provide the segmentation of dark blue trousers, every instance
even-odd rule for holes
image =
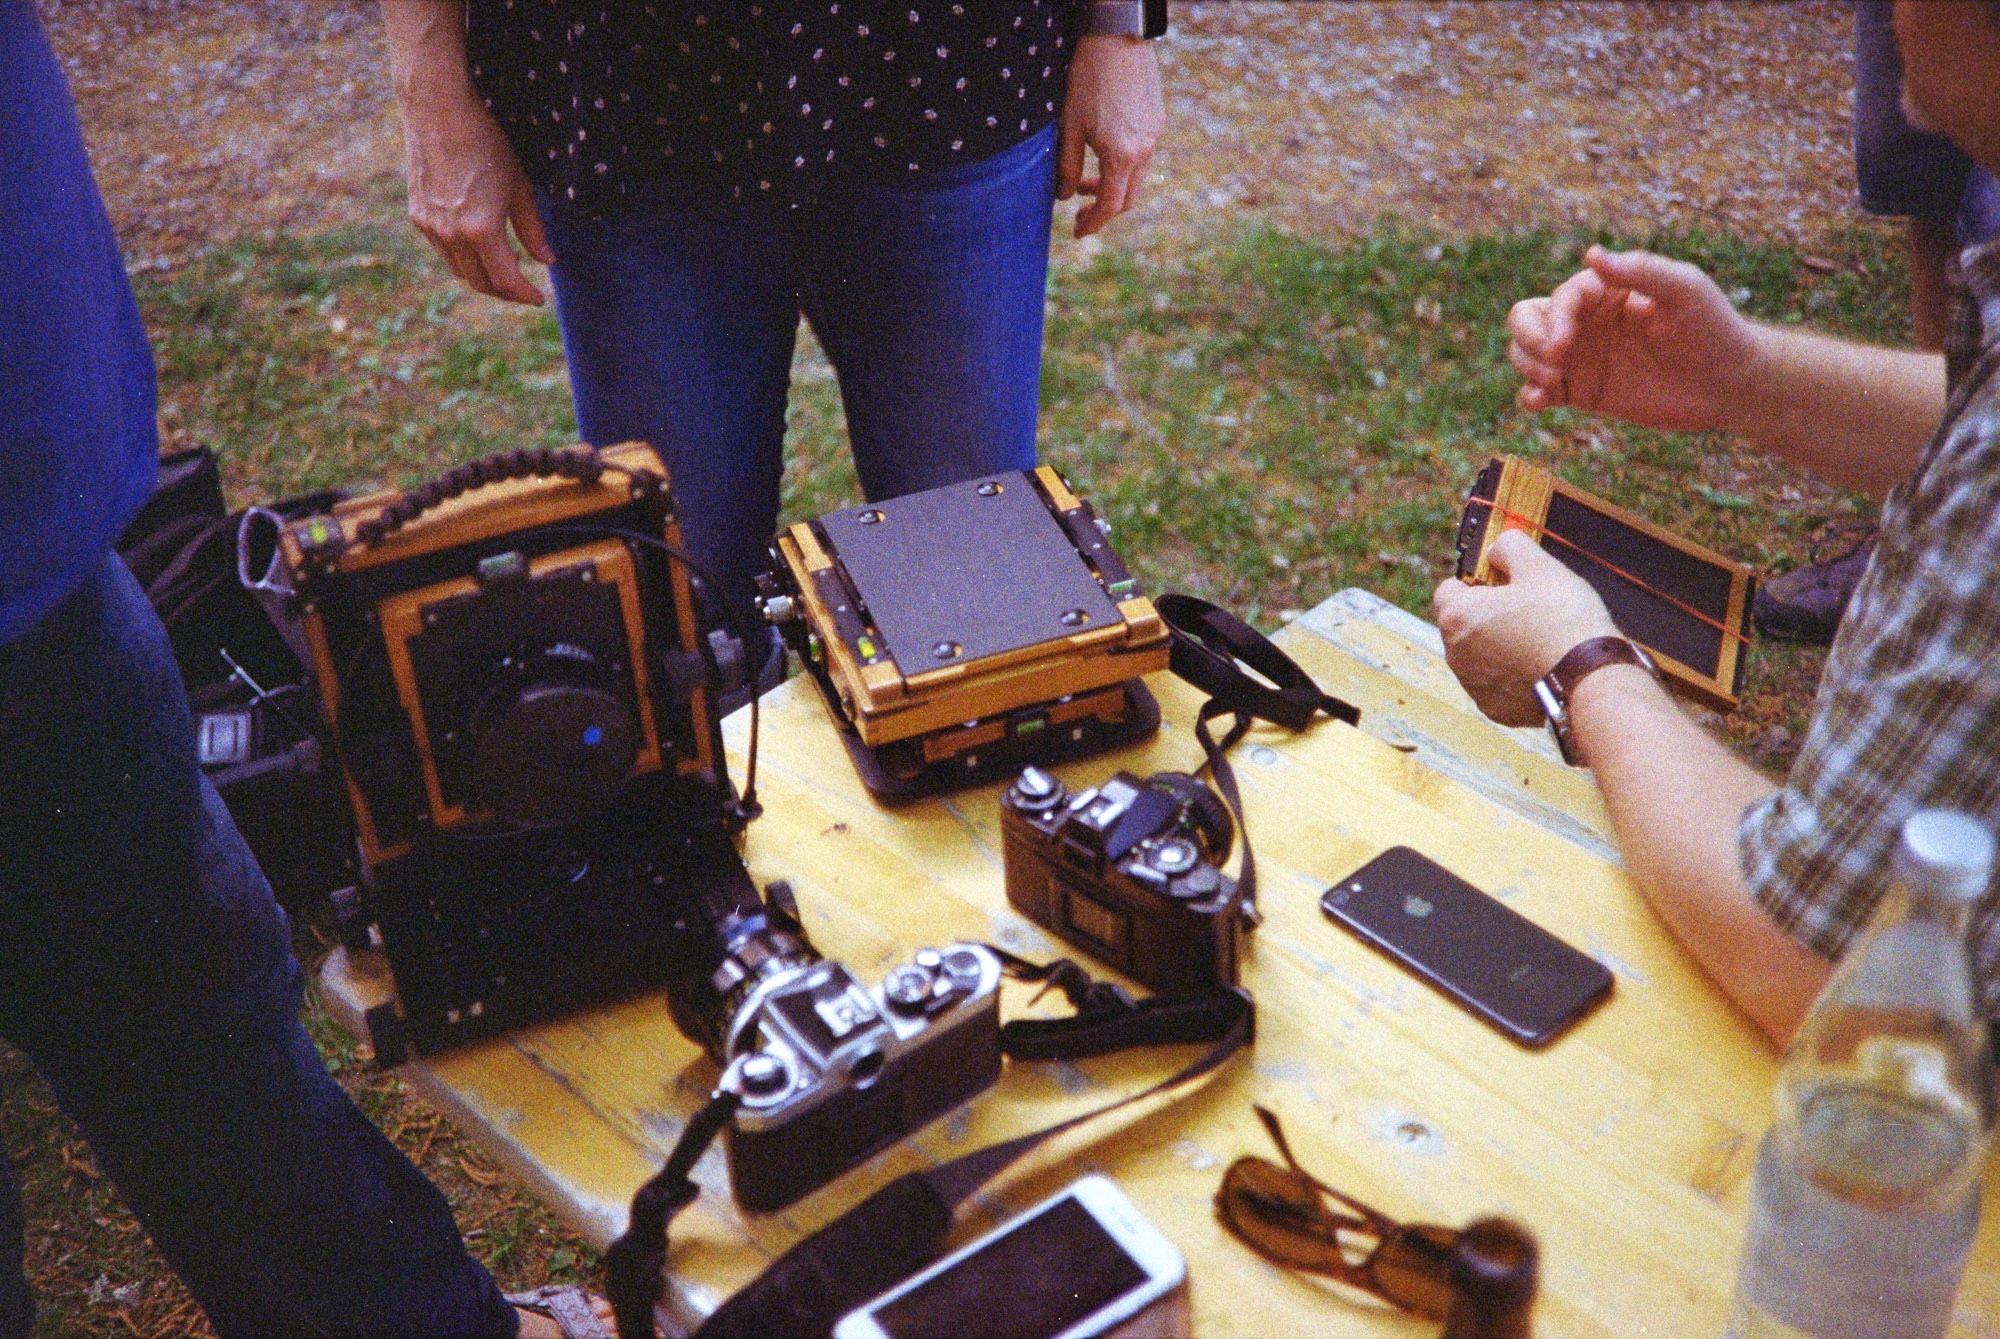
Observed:
[[[282,911],[194,756],[191,714],[163,629],[121,561],[109,555],[94,575],[27,633],[0,647],[0,1034],[28,1055],[87,1137],[98,1161],[226,1339],[513,1337],[518,1321],[485,1271],[466,1254],[444,1198],[361,1114],[328,1075],[298,1020],[302,983]],[[26,1335],[33,1311],[21,1274],[22,1208],[12,1181],[0,1185],[0,1339]]]
[[[557,262],[551,271],[581,435],[598,446],[635,438],[653,443],[669,465],[686,543],[737,601],[745,603],[777,524],[788,384],[799,318],[808,319],[837,374],[859,480],[871,501],[991,473],[1032,468],[1054,183],[1053,128],[989,158],[892,182],[829,182],[803,199],[733,198],[728,188],[672,175],[639,185],[610,217],[590,217],[554,198],[541,203]]]

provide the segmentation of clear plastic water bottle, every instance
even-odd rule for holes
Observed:
[[[1903,827],[1889,890],[1868,929],[1838,967],[1792,1043],[1778,1081],[1776,1121],[1761,1144],[1753,1181],[1750,1222],[1727,1336],[1742,1339],[1941,1339],[1949,1326],[1953,1300],[1977,1229],[1980,1181],[1993,1117],[1992,1060],[1974,992],[1965,935],[1970,910],[1990,885],[1996,843],[1985,827],[1960,814],[1930,809],[1913,815]]]

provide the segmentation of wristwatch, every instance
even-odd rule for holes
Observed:
[[[1085,0],[1086,19],[1083,35],[1120,35],[1154,39],[1164,36],[1168,29],[1168,0]]]
[[[1601,636],[1581,642],[1565,654],[1550,671],[1534,684],[1534,693],[1546,716],[1548,725],[1566,765],[1582,766],[1576,750],[1568,705],[1582,680],[1596,670],[1612,664],[1633,664],[1645,669],[1658,680],[1661,672],[1643,647],[1623,637]]]

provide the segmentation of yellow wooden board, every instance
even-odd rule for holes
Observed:
[[[1219,1230],[1209,1204],[1225,1164],[1240,1153],[1272,1154],[1249,1106],[1260,1101],[1281,1114],[1301,1160],[1323,1178],[1397,1216],[1456,1224],[1497,1212],[1527,1223],[1543,1246],[1538,1336],[1699,1336],[1720,1332],[1740,1242],[1754,1145],[1768,1120],[1775,1057],[1666,935],[1612,859],[1439,769],[1436,737],[1417,750],[1329,721],[1299,735],[1260,726],[1235,753],[1256,850],[1264,916],[1243,972],[1260,1005],[1256,1048],[1191,1095],[1086,1127],[1032,1160],[965,1214],[956,1240],[975,1235],[1088,1170],[1110,1174],[1189,1258],[1197,1336],[1424,1335],[1436,1332],[1365,1299],[1270,1266]],[[797,679],[766,698],[758,784],[766,812],[748,829],[746,859],[758,880],[790,879],[817,945],[868,978],[924,945],[970,936],[1035,956],[1057,947],[1004,902],[996,785],[892,811],[867,799],[808,684]],[[656,1167],[717,1076],[713,1065],[676,1032],[659,997],[647,997],[408,1067],[405,1074],[596,1244],[620,1231],[629,1193]],[[1331,880],[1395,843],[1414,846],[1606,963],[1618,978],[1611,1001],[1545,1052],[1509,1043],[1325,920],[1316,901]],[[757,1273],[771,1257],[896,1175],[1049,1122],[1160,1077],[1191,1054],[1183,1050],[1064,1065],[1014,1065],[993,1090],[782,1214],[748,1219],[730,1204],[719,1146],[696,1169],[705,1195],[674,1224],[668,1310],[686,1324]],[[1199,695],[1173,678],[1153,676],[1167,725],[1147,746],[1058,768],[1072,784],[1092,784],[1113,770],[1192,769],[1202,756],[1189,730]],[[1959,1336],[2000,1335],[2000,1214],[1990,1214],[1960,1304]],[[1333,691],[1366,668],[1310,629],[1312,614],[1281,637]],[[342,956],[325,974],[336,1009],[348,1016],[384,983]],[[1532,789],[1554,774],[1498,752],[1484,764]],[[724,728],[737,768],[748,722],[741,711]],[[1027,991],[1011,986],[1002,1011],[1021,1010]]]

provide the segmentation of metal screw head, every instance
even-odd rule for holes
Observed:
[[[949,660],[958,657],[962,651],[961,645],[953,641],[945,640],[935,644],[932,651],[934,658],[942,660]]]
[[[1088,620],[1088,616],[1082,608],[1073,608],[1062,612],[1059,620],[1063,626],[1073,628],[1083,626]]]
[[[979,484],[976,489],[978,495],[984,497],[992,497],[1000,495],[1004,490],[1003,485],[996,481],[989,480]]]
[[[871,508],[860,512],[857,518],[861,524],[868,525],[877,524],[884,520],[884,515],[880,510]]]

